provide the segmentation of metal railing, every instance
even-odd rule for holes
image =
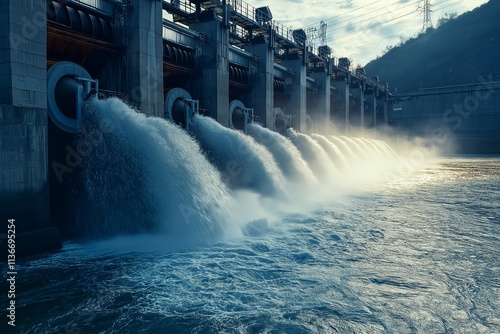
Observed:
[[[230,0],[226,2],[233,8],[235,12],[236,12],[251,20],[255,22],[257,22],[256,18],[255,17],[255,7],[242,0]],[[216,2],[221,2],[219,1],[213,1]]]
[[[371,77],[370,77],[356,69],[350,70],[345,68],[346,64],[345,62],[339,61],[338,66],[349,71],[351,74],[351,76],[360,80],[364,80],[369,86],[376,88],[381,91],[384,92],[388,90],[387,85],[383,84]]]
[[[68,2],[77,2],[92,8],[100,10],[107,13],[113,13],[116,6],[116,5],[120,3],[120,1],[114,0],[72,0]]]
[[[307,51],[316,55],[320,56],[319,48],[313,40],[309,39],[302,43],[294,36],[294,29],[288,26],[286,26],[275,20],[270,19],[266,21],[262,16],[257,17],[258,15],[257,7],[251,5],[245,1],[241,0],[227,0],[226,3],[230,7],[233,12],[254,24],[260,26],[263,30],[272,31],[276,34],[276,38],[291,44],[300,46],[305,45]],[[195,13],[196,9],[195,5],[188,0],[163,0],[164,3],[187,14]],[[232,21],[230,28],[231,35],[232,34],[243,40],[248,38],[248,31],[243,27]],[[206,3],[210,3],[219,8],[223,8],[223,2],[220,0],[207,0]],[[88,1],[104,1],[102,0],[85,0]]]
[[[293,43],[295,42],[293,36],[293,31],[294,30],[289,27],[285,26],[278,22],[274,20],[272,22],[272,29],[274,29],[277,35],[282,38],[288,40],[288,41]]]
[[[256,7],[253,6],[242,0],[228,0],[227,4],[237,13],[253,23],[260,26],[264,29],[268,29],[270,24],[270,28],[275,30],[276,34],[280,37],[292,43],[296,43],[293,37],[293,29],[285,26],[274,20],[267,22],[256,19]],[[163,0],[163,2],[168,3],[175,8],[180,10],[188,14],[195,13],[196,8],[189,0],[177,0],[169,1]],[[241,37],[245,37],[246,33],[245,29],[236,25],[234,33]],[[223,5],[222,1],[218,0],[208,0],[217,7],[222,7]],[[313,49],[317,49],[314,46]]]
[[[194,4],[189,1],[182,1],[178,0],[166,1],[165,0],[162,2],[166,3],[170,3],[172,7],[173,7],[184,12],[188,14],[194,13],[196,10],[196,8]]]

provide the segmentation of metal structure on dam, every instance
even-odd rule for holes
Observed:
[[[399,93],[393,96],[393,110],[389,118],[389,125],[397,129],[401,129],[414,135],[429,139],[430,143],[449,148],[452,151],[468,154],[500,154],[500,82],[487,79],[479,76],[478,82],[438,87],[422,88],[417,91],[405,93]]]
[[[256,8],[242,1],[80,0],[7,0],[0,3],[0,71],[2,78],[0,85],[0,162],[1,166],[0,199],[2,222],[14,217],[18,223],[19,254],[27,254],[59,247],[58,227],[66,219],[55,205],[64,195],[59,192],[63,186],[54,170],[53,162],[68,159],[67,143],[78,129],[85,99],[92,94],[113,95],[118,96],[145,114],[167,118],[186,127],[186,111],[197,109],[227,127],[244,128],[250,118],[281,134],[290,126],[302,132],[329,130],[341,133],[355,127],[374,128],[378,125],[387,123],[391,102],[387,84],[379,83],[377,77],[367,77],[362,67],[352,71],[348,58],[334,58],[328,45],[314,45],[303,29],[290,29],[275,21],[268,7]]]

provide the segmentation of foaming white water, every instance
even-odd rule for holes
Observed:
[[[381,142],[379,143],[383,146],[389,151],[392,156],[392,157],[397,159],[399,158],[397,153],[386,143],[385,142]]]
[[[383,151],[380,146],[376,145],[372,139],[364,138],[363,137],[359,139],[364,142],[365,142],[366,145],[371,148],[372,152],[378,157],[388,157],[386,153],[386,152]]]
[[[379,157],[379,151],[371,145],[369,141],[365,140],[365,138],[354,138],[360,145],[363,149],[364,147],[364,151],[369,153],[371,156],[372,157],[376,158]]]
[[[325,136],[318,134],[311,134],[311,137],[317,141],[321,145],[325,151],[331,158],[336,166],[338,166],[342,169],[345,169],[349,163],[340,150],[335,144],[328,140]]]
[[[380,146],[376,144],[376,140],[365,138],[343,136],[339,137],[331,135],[323,135],[313,134],[310,136],[323,146],[334,162],[338,162],[339,156],[343,157],[343,164],[346,168],[341,168],[334,183],[336,193],[340,194],[347,191],[356,189],[359,186],[376,180],[384,174],[388,172],[393,171],[397,168],[397,160],[395,160],[388,150],[383,150]]]
[[[100,237],[125,233],[150,232],[163,232],[183,238],[188,242],[211,242],[230,230],[226,220],[232,208],[232,200],[218,172],[201,152],[197,143],[181,128],[160,118],[149,117],[137,112],[118,99],[112,98],[105,100],[91,100],[84,119],[84,126],[101,129],[102,139],[82,165],[84,177],[83,189],[79,195],[78,229],[81,235],[92,237]]]
[[[391,152],[387,149],[386,145],[384,145],[382,144],[384,143],[379,140],[373,140],[373,139],[371,140],[373,144],[378,146],[385,154],[388,158],[394,158]]]
[[[290,129],[288,138],[255,124],[248,125],[251,136],[222,126],[213,119],[199,115],[194,116],[191,135],[179,127],[162,119],[143,116],[116,98],[102,101],[91,100],[83,125],[93,128],[102,123],[108,124],[102,130],[102,138],[82,165],[83,177],[78,204],[78,229],[81,235],[96,237],[143,233],[152,235],[161,232],[169,238],[153,238],[152,243],[160,245],[164,240],[170,244],[210,242],[229,236],[258,235],[258,230],[280,219],[288,213],[304,213],[318,206],[318,202],[331,201],[390,170],[395,153],[385,142],[364,138],[339,137],[315,134],[307,135]],[[409,170],[407,163],[403,170]]]
[[[309,167],[306,161],[302,157],[299,151],[288,138],[285,137],[276,132],[274,132],[257,124],[253,123],[248,126],[248,133],[259,143],[266,146],[269,151],[274,157],[284,175],[295,181],[299,181],[308,183],[313,182],[317,182],[316,178]]]
[[[335,175],[337,171],[331,159],[322,147],[313,139],[309,136],[298,132],[292,129],[288,129],[288,134],[291,141],[298,149],[301,153],[304,159],[306,160],[318,179],[332,181],[332,179]]]
[[[66,333],[77,332],[121,334],[129,333],[322,333],[496,333],[499,327],[498,262],[498,190],[500,186],[500,158],[458,159],[438,159],[435,165],[410,174],[387,178],[367,192],[345,197],[346,203],[331,202],[315,207],[315,211],[288,216],[280,226],[271,226],[262,220],[248,225],[245,238],[228,240],[208,247],[194,247],[181,251],[164,251],[165,238],[161,235],[124,237],[89,243],[65,243],[62,251],[18,260],[23,274],[18,276],[22,293],[21,321],[16,324],[19,333]]]
[[[356,152],[356,156],[361,159],[362,159],[366,158],[369,153],[364,149],[363,149],[357,141],[352,138],[345,136],[341,136],[341,137],[350,147],[353,152]]]
[[[244,134],[241,132],[224,127],[211,118],[198,115],[194,119],[194,123],[192,130],[204,151],[208,156],[211,162],[221,171],[223,179],[228,184],[234,189],[243,188],[247,188],[252,189],[266,196],[283,196],[286,192],[286,186],[285,179],[281,171],[273,157],[265,147],[255,142],[253,138]]]
[[[359,161],[359,159],[357,156],[346,142],[340,138],[336,136],[331,135],[326,137],[333,143],[337,145],[337,146],[351,162],[355,161]]]

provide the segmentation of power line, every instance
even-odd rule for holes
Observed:
[[[388,21],[382,22],[377,23],[371,26],[371,28],[374,28],[399,19],[403,17],[405,17],[414,13],[416,11],[413,11],[394,18]],[[355,31],[343,34],[337,36],[333,36],[327,39],[329,41],[336,39],[344,38],[353,35],[360,33],[362,28],[359,29]],[[438,9],[436,11],[449,7],[460,2],[462,2],[465,0],[460,0],[458,1]],[[372,18],[357,22],[357,23],[361,23],[376,17],[372,17]],[[452,0],[446,0],[441,3],[442,4],[450,1]],[[397,10],[396,8],[395,10],[388,12],[388,14]],[[411,4],[415,4],[421,1],[422,0],[418,0],[417,2]],[[400,9],[408,6],[405,6],[398,9]],[[344,27],[344,28],[349,26],[349,25]],[[340,28],[336,29],[334,30],[340,30],[338,29]],[[363,27],[364,28],[367,26]]]
[[[325,20],[304,26],[305,27],[309,27],[318,23],[324,22],[332,19],[338,17],[344,16],[347,14],[369,6],[376,3],[381,1],[376,1],[371,3],[341,14],[329,18]],[[379,8],[372,11],[365,12],[365,13],[357,16],[356,18],[358,18],[378,12],[387,8],[393,5],[400,4],[401,0],[397,1]],[[338,25],[352,20],[352,18],[346,18],[345,20],[339,21],[332,24],[328,25],[328,28],[330,28]],[[407,5],[388,12],[389,13],[393,12],[400,9],[419,3],[422,0],[418,0],[414,2]],[[356,23],[352,23],[343,27],[347,27]],[[359,23],[366,21],[366,20],[356,22]],[[379,16],[380,15],[376,15],[371,18]],[[334,29],[335,30],[341,29],[342,28]],[[446,2],[450,0],[446,0]]]
[[[329,32],[331,32],[347,28],[354,25],[368,21],[372,20],[380,16],[381,15],[375,15],[377,16],[372,16],[366,19],[356,22],[354,22],[344,26],[329,30]],[[422,0],[418,0],[418,1],[410,3],[410,4],[400,7],[391,11],[386,12],[385,14],[389,14],[394,12],[405,8],[416,4]],[[412,11],[410,14],[415,12],[416,11]]]
[[[414,11],[404,14],[387,21],[381,22],[376,23],[373,27],[377,27],[385,24],[413,14],[417,11],[415,9]],[[361,31],[357,30],[359,31],[356,31],[352,32],[337,36],[332,37],[326,40],[329,40],[327,41],[337,40],[343,38],[360,33]]]
[[[367,19],[357,22],[351,23],[345,26],[339,28],[335,28],[334,30],[338,30],[343,28],[348,27],[351,25],[363,22],[376,18],[380,16],[381,15],[377,14]],[[385,13],[384,14],[392,13],[393,12],[407,7],[416,4],[422,0],[418,0],[409,4],[392,10]],[[329,28],[352,20],[352,18],[347,18],[347,19],[335,23],[329,26]],[[396,2],[391,4],[391,5],[385,6],[375,11],[376,12],[377,12],[391,6],[392,5],[396,4],[400,3],[400,1],[396,1]],[[359,18],[367,15],[374,14],[373,10],[372,12],[367,12],[361,15],[357,16],[357,18]]]
[[[435,11],[439,11],[446,8],[454,5],[464,1],[465,0],[461,0],[457,1],[446,6],[436,9]],[[448,2],[449,0],[445,1],[443,2]]]
[[[413,11],[408,13],[407,13],[383,22],[379,22],[372,26],[373,28],[376,27],[381,26],[390,22],[395,21],[407,16],[414,14],[417,11]],[[362,31],[358,30],[356,31],[337,36],[329,38],[328,41],[341,39],[354,35],[358,34]],[[465,0],[460,0],[447,5],[436,9],[436,11],[439,11],[464,1]],[[452,0],[446,0],[441,3],[441,5],[444,3],[451,1]]]
[[[368,4],[352,10],[342,13],[314,23],[306,25],[302,28],[306,28],[317,24],[323,22],[329,21],[334,19],[356,11],[372,5],[379,2],[383,1],[384,0],[379,0]]]

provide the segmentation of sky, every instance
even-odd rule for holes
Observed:
[[[353,64],[363,66],[370,61],[382,55],[387,46],[396,45],[400,42],[401,38],[413,37],[422,31],[424,18],[422,9],[425,0],[313,0],[309,1],[299,0],[244,0],[253,7],[269,6],[274,20],[293,29],[315,29],[316,33],[310,31],[310,35],[319,35],[321,21],[327,24],[326,31],[326,44],[332,48],[334,57],[347,57],[351,59]],[[487,0],[430,0],[431,8],[431,21],[435,28],[439,19],[447,13],[455,13],[459,15],[471,10],[489,1]],[[320,46],[320,40],[316,39],[315,44]]]

